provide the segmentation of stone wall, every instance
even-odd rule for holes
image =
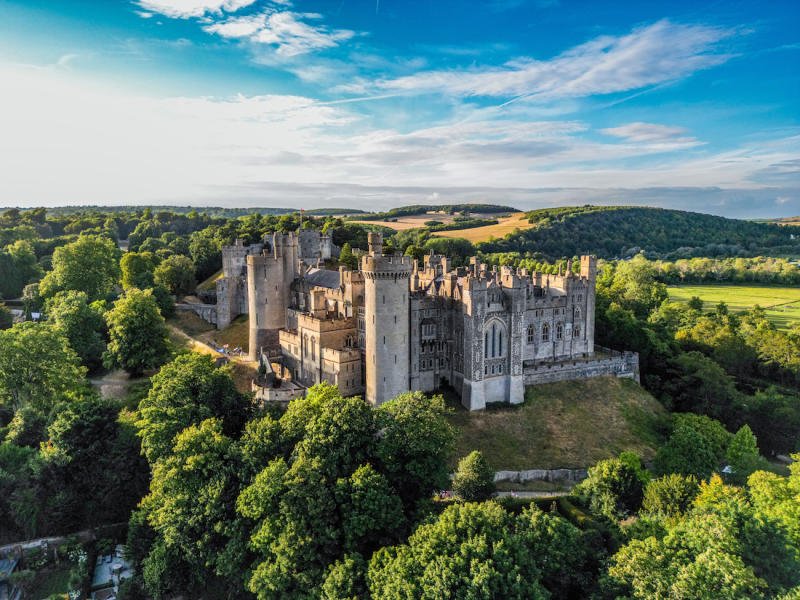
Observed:
[[[587,469],[565,469],[552,469],[550,470],[538,469],[518,471],[500,471],[494,473],[494,482],[503,482],[524,483],[528,481],[567,482],[580,482],[587,478]]]
[[[524,377],[525,385],[534,385],[568,380],[581,379],[610,375],[622,378],[630,378],[640,383],[638,353],[632,352],[621,352],[598,348],[599,353],[584,359],[572,359],[550,363],[540,363],[526,364],[524,370]]]
[[[212,304],[182,303],[180,303],[175,305],[176,310],[190,310],[194,312],[210,324],[217,324],[217,306]]]

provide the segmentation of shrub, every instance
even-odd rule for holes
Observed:
[[[453,490],[463,499],[469,501],[479,501],[489,499],[495,491],[494,473],[483,456],[479,451],[474,451],[460,460],[453,482]]]

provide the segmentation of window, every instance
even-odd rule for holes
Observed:
[[[535,328],[533,325],[529,325],[527,329],[527,343],[532,345],[535,341]]]
[[[563,339],[563,324],[559,322],[556,326],[556,340],[560,340]]]
[[[502,374],[503,372],[503,365],[502,363],[498,365],[498,373]]]
[[[548,342],[550,338],[550,336],[549,325],[545,322],[542,326],[542,341],[544,342]]]
[[[580,307],[575,307],[575,317],[573,317],[577,320],[581,318],[581,311]]]
[[[502,322],[495,320],[491,324],[486,326],[484,337],[484,354],[485,358],[495,358],[503,356],[505,350],[504,341],[504,335],[505,327]]]
[[[573,337],[575,338],[579,338],[581,333],[581,330],[580,325],[575,325],[573,328]]]
[[[311,341],[311,360],[315,360],[315,345],[316,343],[314,338],[312,337],[310,341]]]

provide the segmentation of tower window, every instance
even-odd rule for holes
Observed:
[[[527,343],[532,345],[535,341],[535,328],[533,325],[529,325],[527,329]]]
[[[573,328],[573,337],[578,338],[580,337],[581,331],[580,325],[575,325]]]
[[[545,322],[542,326],[542,341],[544,342],[548,342],[550,338],[550,336],[549,325]]]
[[[556,326],[556,340],[560,340],[563,339],[563,324],[559,322]]]

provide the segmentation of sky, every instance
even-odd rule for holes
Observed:
[[[487,0],[0,0],[0,206],[159,204],[242,207],[343,207],[376,210],[412,203],[490,202],[527,209],[582,204],[649,205],[746,218],[800,216],[800,4],[795,0],[761,2],[734,0],[655,1]]]

